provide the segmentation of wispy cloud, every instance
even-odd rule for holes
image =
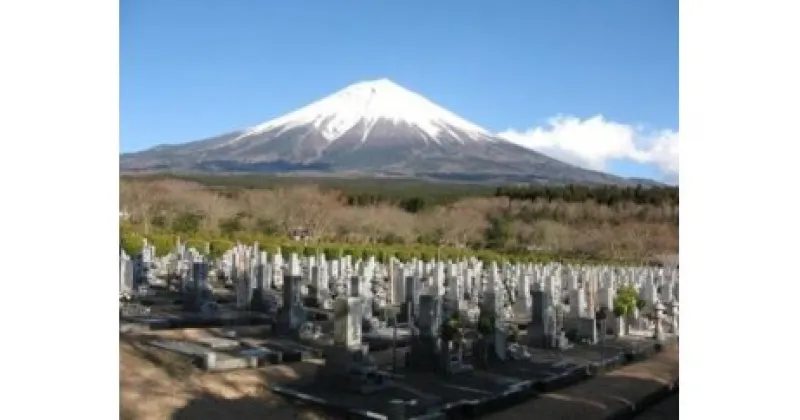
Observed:
[[[584,168],[603,171],[607,171],[611,160],[629,160],[637,163],[655,166],[663,175],[665,180],[677,183],[679,168],[679,132],[670,130],[646,130],[640,127],[607,120],[601,114],[587,119],[582,119],[571,116],[557,116],[549,119],[546,124],[521,131],[510,129],[497,134],[512,142]]]

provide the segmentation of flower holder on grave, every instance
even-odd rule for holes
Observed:
[[[369,394],[386,388],[392,385],[387,373],[379,371],[370,358],[368,352],[368,346],[362,344],[361,330],[362,322],[362,300],[356,297],[337,297],[334,306],[334,340],[333,345],[325,350],[325,363],[318,371],[316,380],[338,388],[344,388],[352,392],[363,394]]]

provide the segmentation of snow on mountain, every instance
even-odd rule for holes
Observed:
[[[452,135],[458,142],[481,141],[492,135],[486,130],[437,105],[420,95],[406,89],[387,79],[379,79],[356,83],[313,103],[280,117],[251,128],[240,136],[233,139],[229,144],[234,143],[244,138],[279,128],[277,135],[300,125],[312,125],[328,142],[334,142],[360,123],[365,127],[361,140],[366,142],[373,127],[380,120],[389,121],[395,124],[403,123],[418,129],[426,135],[425,141],[439,142],[438,138],[443,131]],[[461,132],[457,135],[454,128]]]
[[[295,172],[342,173],[419,177],[473,181],[488,180],[508,182],[540,182],[625,183],[620,178],[599,172],[584,170],[506,141],[417,94],[387,79],[381,79],[356,83],[288,114],[255,126],[203,140],[177,145],[159,146],[140,152],[121,155],[122,171],[144,171],[259,172],[278,173]]]

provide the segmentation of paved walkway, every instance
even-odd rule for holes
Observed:
[[[566,420],[603,420],[627,411],[663,390],[667,386],[677,381],[679,373],[679,350],[676,344],[667,348],[649,360],[630,365],[559,391],[541,395],[537,398],[486,417],[488,419],[504,420],[509,419]]]

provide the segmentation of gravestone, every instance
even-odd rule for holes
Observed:
[[[368,347],[362,343],[361,329],[363,316],[361,312],[362,300],[356,297],[342,297],[337,298],[334,305],[334,330],[333,345],[325,350],[325,364],[318,370],[317,381],[342,389],[363,394],[373,393],[391,385],[388,375],[378,370],[368,354]]]
[[[523,319],[529,316],[532,312],[531,280],[528,272],[521,270],[518,276],[518,282],[516,286],[516,293],[514,305],[514,316],[519,319]]]
[[[283,305],[280,310],[278,320],[278,332],[282,334],[293,336],[297,335],[302,324],[306,319],[306,315],[302,303],[300,288],[302,279],[299,259],[297,255],[293,253],[289,255],[287,269],[283,281]]]
[[[392,294],[391,304],[396,305],[401,305],[406,302],[406,291],[405,278],[407,277],[405,273],[406,271],[403,264],[396,264],[393,259],[390,262],[390,269],[389,269]]]
[[[327,285],[323,286],[321,277],[320,273],[321,269],[319,265],[310,268],[310,280],[309,295],[310,301],[313,305],[318,307],[322,306],[323,296],[323,291],[327,289]]]
[[[677,300],[674,300],[669,303],[668,310],[668,314],[670,317],[670,333],[677,336],[679,332],[678,324],[679,318],[679,304]]]
[[[198,256],[187,266],[190,268],[187,275],[190,276],[190,282],[186,292],[183,297],[184,309],[191,312],[198,312],[202,314],[209,315],[216,313],[218,306],[214,300],[213,295],[207,284],[208,280],[208,264],[203,258]]]
[[[253,290],[250,277],[239,269],[234,270],[235,275],[233,280],[235,289],[236,304],[236,308],[240,310],[246,310],[250,309]]]
[[[665,338],[664,330],[663,326],[665,306],[660,302],[656,302],[654,306],[653,312],[654,324],[655,324],[654,339],[658,342],[663,342]]]
[[[416,318],[418,311],[419,293],[417,285],[417,279],[413,276],[408,276],[404,278],[405,290],[405,302],[401,310],[402,316],[407,322],[411,323]]]
[[[504,308],[502,297],[498,291],[502,280],[498,271],[495,263],[492,263],[492,267],[490,268],[489,279],[486,292],[484,294],[484,303],[481,311],[487,311],[489,316],[493,323],[493,331],[490,337],[490,348],[492,356],[502,361],[506,360],[507,342],[507,334],[504,316],[503,312]]]
[[[272,255],[272,287],[275,289],[279,289],[283,287],[284,273],[283,265],[284,263],[282,253],[281,255],[280,251]]]
[[[432,271],[431,294],[438,296],[442,296],[445,291],[445,275],[444,264],[441,262],[437,262],[432,266]]]
[[[463,283],[462,279],[456,276],[449,276],[446,281],[446,286],[444,298],[444,318],[446,319],[454,316],[460,316],[462,312],[466,311],[466,306],[464,300]]]
[[[134,291],[134,287],[133,264],[129,256],[123,251],[121,251],[120,260],[120,295],[124,296],[128,298],[132,296]]]
[[[442,372],[445,367],[441,358],[439,346],[440,337],[439,336],[441,326],[443,321],[442,316],[442,300],[440,296],[429,294],[424,294],[419,296],[418,312],[416,319],[416,325],[418,333],[412,337],[409,350],[407,354],[407,367],[412,370],[419,371],[431,371]]]
[[[552,309],[552,302],[549,292],[542,290],[536,290],[532,292],[532,302],[531,321],[528,328],[529,346],[536,348],[543,348],[548,349],[554,347],[556,342],[555,320]]]

